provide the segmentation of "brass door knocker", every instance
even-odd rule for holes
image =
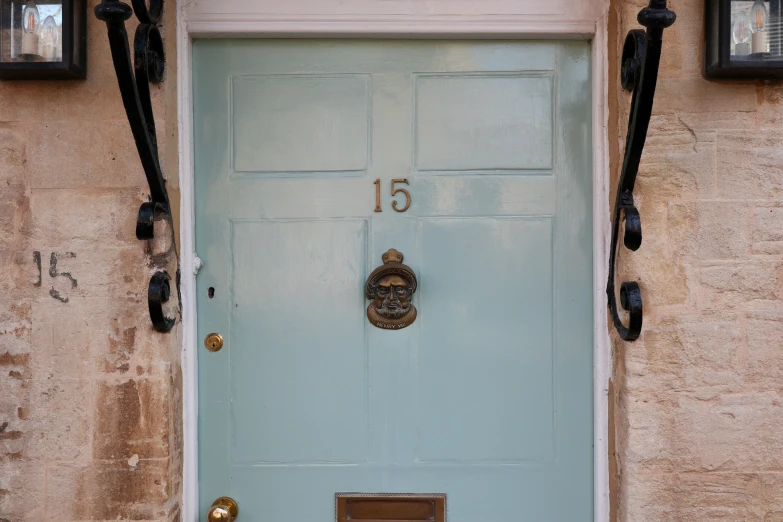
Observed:
[[[379,328],[394,330],[405,328],[415,321],[417,314],[416,308],[412,305],[412,298],[417,288],[417,277],[411,268],[403,264],[403,254],[394,249],[389,249],[382,257],[384,264],[373,271],[366,282],[365,289],[366,298],[372,301],[367,308],[367,316],[371,324]]]

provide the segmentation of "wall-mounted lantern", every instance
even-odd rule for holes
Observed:
[[[86,0],[0,0],[0,79],[83,79],[86,75]]]
[[[705,34],[706,38],[705,61],[705,76],[710,79],[733,78],[760,79],[783,78],[783,33],[781,29],[781,0],[705,0]]]

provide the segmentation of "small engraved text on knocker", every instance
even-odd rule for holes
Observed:
[[[404,255],[395,249],[389,249],[382,257],[384,264],[373,271],[366,282],[365,289],[366,298],[371,301],[367,308],[367,316],[372,325],[382,329],[397,330],[407,327],[415,321],[417,314],[416,308],[412,305],[412,298],[417,288],[417,279],[412,269],[402,263]]]

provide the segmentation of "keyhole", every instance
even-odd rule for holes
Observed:
[[[208,290],[208,298],[211,299],[214,297],[215,290],[214,287],[209,287]]]
[[[205,339],[204,344],[206,348],[210,351],[215,352],[219,351],[223,346],[223,340],[221,336],[216,333],[208,335]]]

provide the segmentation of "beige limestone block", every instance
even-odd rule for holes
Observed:
[[[128,146],[134,142],[128,122],[126,118],[113,121],[89,122],[48,122],[29,126],[27,146],[28,169],[32,188],[105,188],[146,187],[146,179],[135,146]]]
[[[779,394],[772,390],[740,393],[722,393],[707,401],[687,394],[681,394],[676,418],[679,437],[698,455],[700,467],[694,471],[726,471],[745,472],[749,470],[760,471],[779,471],[783,465],[783,442],[778,435],[783,427],[783,408]]]
[[[678,373],[681,378],[680,390],[705,398],[710,397],[713,393],[736,392],[742,389],[744,381],[741,370],[746,358],[746,342],[743,321],[737,319],[730,321],[716,320],[705,320],[701,318],[689,318],[680,325],[681,336],[683,340],[683,365]]]
[[[47,378],[85,378],[89,376],[113,375],[120,376],[154,376],[163,377],[166,373],[171,355],[167,338],[153,331],[147,313],[145,299],[87,298],[77,296],[70,298],[68,303],[62,303],[50,297],[42,297],[37,303],[33,312],[33,343],[36,348],[32,355],[31,364],[37,376]]]
[[[39,288],[39,271],[35,256],[33,251],[19,250],[6,250],[0,249],[0,285],[4,289],[7,302],[11,302],[16,299],[36,298]]]
[[[672,474],[648,473],[642,473],[636,472],[624,478],[623,485],[620,490],[618,512],[620,520],[639,522],[653,521],[660,522],[683,522],[677,517],[676,507],[671,505],[670,499],[674,494],[673,478]]]
[[[130,468],[126,460],[95,462],[89,465],[69,463],[52,463],[47,470],[46,509],[46,521],[81,521],[87,513],[90,520],[117,520],[140,521],[161,520],[165,518],[168,510],[167,502],[171,493],[166,477],[167,460],[154,461],[140,460],[136,468]]]
[[[648,470],[654,470],[659,472],[668,471],[681,467],[680,461],[687,456],[685,449],[681,448],[675,435],[675,417],[670,414],[676,404],[676,397],[647,394],[636,388],[627,388],[626,418],[628,427],[624,443],[625,450],[623,459],[624,469],[631,474]]]
[[[27,140],[25,134],[26,129],[17,124],[0,124],[0,168],[0,181],[5,181],[9,179],[9,173],[14,173],[13,167],[20,167],[24,165],[26,161]]]
[[[699,260],[745,258],[750,255],[749,220],[749,210],[746,204],[741,202],[709,201],[701,201],[698,205],[698,252]]]
[[[656,114],[673,112],[700,113],[719,112],[724,113],[729,111],[740,112],[757,112],[757,94],[755,85],[746,83],[735,84],[708,82],[699,76],[684,78],[659,78],[656,90],[654,110]]]
[[[672,497],[679,493],[679,498],[672,498],[672,504],[676,507],[677,520],[692,522],[707,520],[739,520],[751,522],[761,522],[763,515],[760,496],[761,491],[759,475],[751,473],[718,473],[707,475],[696,473],[683,473],[675,476],[675,488]]]
[[[81,246],[104,248],[108,246],[122,247],[136,245],[143,248],[134,235],[139,206],[144,200],[141,192],[133,189],[71,189],[53,190],[37,189],[32,191],[31,204],[33,215],[33,238],[36,243],[46,245],[50,250],[78,251]]]
[[[124,382],[96,382],[96,403],[93,448],[95,458],[104,459],[128,459],[136,453],[142,460],[153,458],[164,458],[169,456],[169,419],[168,388],[167,383],[143,379],[136,380],[132,379]]]
[[[777,206],[777,203],[773,203],[762,206],[757,206],[754,210],[754,226],[752,234],[753,245],[752,246],[754,254],[759,254],[778,255],[783,254],[783,207]]]
[[[673,202],[668,203],[667,208],[666,220],[667,226],[667,236],[670,246],[674,252],[682,256],[693,256],[696,252],[698,225],[698,203],[688,201],[683,203]]]
[[[6,181],[0,194],[0,248],[8,250],[24,248],[29,238],[31,222],[31,216],[30,199],[27,187],[24,183]]]
[[[747,367],[744,371],[747,384],[759,388],[780,390],[783,377],[783,329],[783,313],[779,309],[767,312],[761,311],[753,311],[748,313],[747,327],[748,345]]]
[[[11,464],[30,460],[30,452],[29,447],[32,442],[41,437],[40,433],[35,430],[29,418],[32,411],[31,381],[20,366],[15,370],[7,364],[0,367],[3,372],[2,378],[3,392],[0,396],[0,447],[0,464],[5,463]],[[16,375],[10,374],[16,371]]]
[[[6,354],[4,360],[7,365],[25,364],[29,362],[31,322],[32,316],[32,303],[28,300],[20,300],[13,302],[5,302],[0,310],[0,354]]]
[[[686,271],[681,263],[666,249],[656,249],[651,245],[647,244],[635,252],[623,252],[624,262],[634,270],[623,268],[619,279],[625,280],[631,278],[636,280],[642,288],[644,303],[648,305],[659,306],[665,306],[685,303],[688,298],[688,284]],[[657,270],[646,270],[642,267],[657,266]]]
[[[693,31],[694,27],[703,28],[704,7],[696,2],[680,2],[676,4],[670,4],[670,8],[677,13],[677,22],[664,32],[664,44],[665,52],[662,53],[660,71],[660,76],[671,77],[699,77],[701,68],[701,51],[703,44],[703,32],[699,30]]]
[[[43,461],[85,461],[91,458],[90,444],[91,422],[91,381],[87,379],[69,379],[45,378],[33,380],[31,394],[31,426],[35,436],[27,448],[28,456]]]
[[[72,296],[103,298],[108,297],[132,297],[146,300],[149,277],[149,257],[140,241],[136,245],[121,247],[109,247],[101,249],[87,248],[77,248],[72,252],[75,257],[60,259],[57,263],[58,272],[67,271],[78,281],[75,288],[69,278],[59,275],[53,278],[49,271],[51,267],[51,252],[43,251],[42,255],[46,260],[43,279],[47,287],[55,286],[62,287],[62,293]],[[54,254],[63,254],[61,250]]]
[[[773,131],[760,131],[752,133],[729,131],[717,131],[718,162],[717,179],[718,197],[725,199],[769,199],[783,196],[783,178],[780,174],[780,166],[783,162],[783,136],[779,130]]]
[[[658,142],[645,149],[644,160],[640,166],[637,192],[641,197],[655,199],[667,203],[673,201],[715,197],[715,172],[716,153],[714,142],[697,142],[695,137],[689,134],[672,134],[668,136],[677,136],[674,142],[668,142],[664,133]],[[686,141],[681,139],[687,137]]]
[[[715,131],[721,130],[724,131],[740,131],[747,132],[756,131],[758,127],[758,114],[754,112],[743,111],[739,112],[732,111],[727,109],[725,112],[720,111],[700,112],[682,112],[678,111],[670,117],[676,119],[690,129],[698,136],[700,141],[703,141],[703,136],[710,136],[709,141],[715,141]]]
[[[45,477],[46,469],[42,462],[28,461],[10,461],[0,459],[0,520],[7,520],[11,522],[38,522],[45,519],[44,505],[45,491]]]
[[[780,297],[778,291],[778,274],[783,267],[783,263],[779,261],[765,262],[754,262],[742,261],[703,266],[699,270],[699,281],[700,289],[697,300],[699,308],[724,310],[742,306],[746,303],[755,300],[774,299]]]
[[[626,364],[629,381],[628,388],[647,397],[674,391],[687,391],[704,397],[727,391],[739,391],[743,385],[742,369],[746,358],[745,337],[743,321],[736,319],[730,321],[718,319],[706,320],[698,316],[682,317],[678,315],[646,329],[643,338],[638,342],[626,347]]]

